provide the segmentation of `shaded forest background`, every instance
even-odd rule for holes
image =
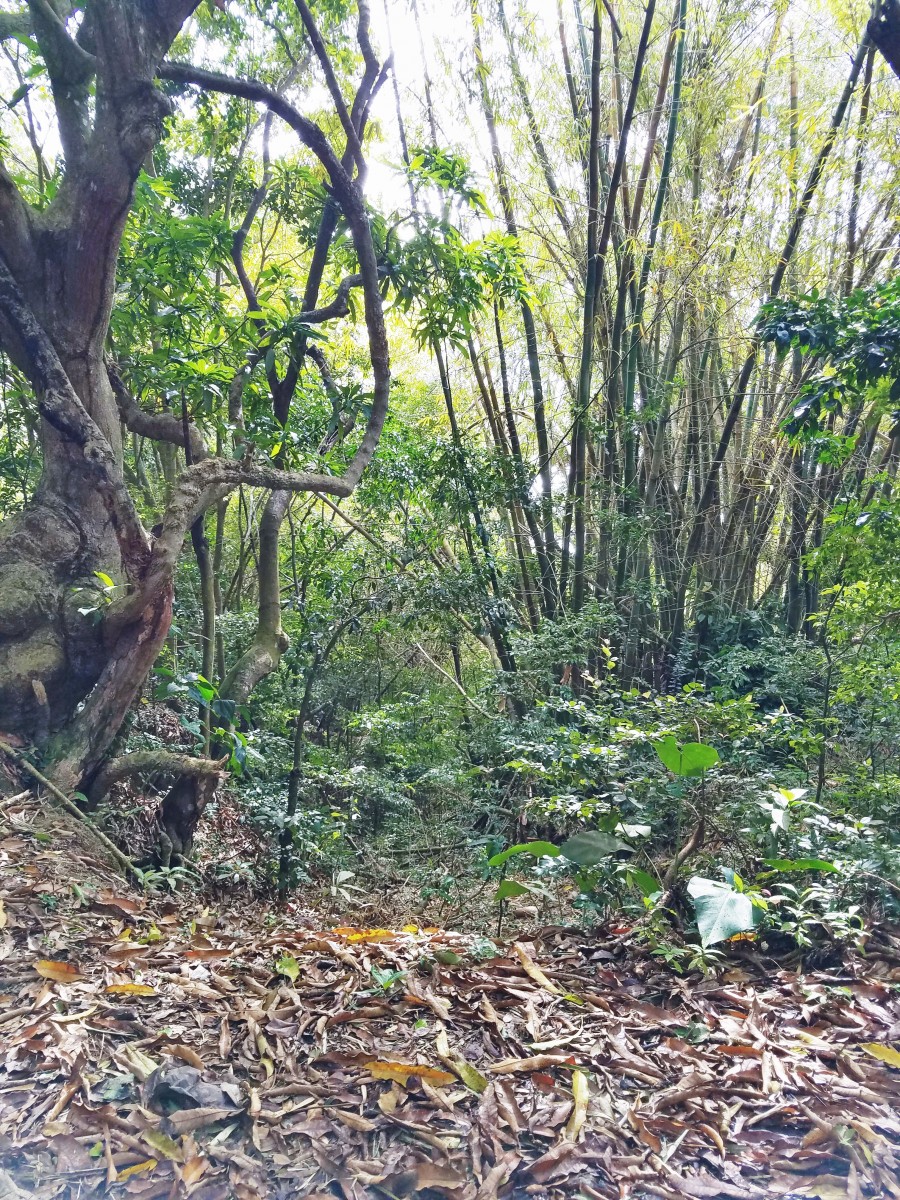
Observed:
[[[172,106],[163,137],[139,157],[101,359],[115,402],[119,469],[153,555],[140,587],[102,537],[54,592],[81,657],[48,651],[41,606],[20,603],[29,567],[0,557],[0,737],[85,807],[155,890],[215,887],[287,894],[322,885],[337,909],[391,904],[486,928],[509,907],[531,917],[644,915],[647,940],[676,965],[711,963],[723,938],[759,927],[776,944],[861,941],[867,919],[895,915],[900,887],[898,815],[900,344],[897,219],[899,85],[890,65],[891,5],[874,18],[864,4],[571,5],[494,3],[277,4],[197,8],[156,71]],[[79,165],[65,121],[57,33],[71,13],[51,4],[56,17],[0,12],[6,180],[51,230]],[[6,299],[1,385],[0,512],[13,523],[42,505],[60,468],[14,306]],[[143,596],[162,595],[172,576],[175,608],[154,620],[159,654],[120,650]],[[372,316],[380,299],[390,351],[390,401],[376,454],[363,471],[388,387]],[[314,119],[332,154],[300,141],[283,107]],[[206,462],[228,483],[177,509]],[[106,703],[110,645],[118,646],[117,707]]]

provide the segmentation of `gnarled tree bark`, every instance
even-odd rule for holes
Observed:
[[[166,53],[198,0],[88,0],[74,36],[48,6],[30,5],[28,13],[0,25],[0,37],[17,35],[21,23],[38,44],[49,74],[65,161],[64,177],[50,205],[39,211],[28,204],[0,163],[0,345],[31,383],[42,424],[43,475],[32,504],[0,525],[0,728],[43,746],[50,776],[64,791],[95,775],[161,647],[170,625],[175,565],[193,521],[243,483],[281,491],[324,491],[337,496],[350,495],[375,450],[385,418],[390,384],[388,351],[375,254],[360,188],[320,127],[263,84],[164,61]],[[141,411],[104,359],[120,242],[138,173],[161,132],[171,104],[155,82],[157,77],[247,98],[284,120],[326,169],[335,217],[341,211],[354,239],[372,366],[373,404],[356,452],[342,476],[285,471],[245,455],[240,461],[211,457],[189,429],[176,432],[177,420]],[[123,475],[122,423],[150,437],[191,446],[190,465],[175,479],[158,534],[152,541],[139,519]],[[97,570],[111,576],[119,587],[111,603],[101,596],[95,614],[78,613],[85,601],[73,589],[90,585]],[[322,321],[346,308],[346,292],[330,308],[305,315]],[[361,147],[353,145],[353,164],[359,168]]]

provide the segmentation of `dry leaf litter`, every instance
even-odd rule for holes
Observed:
[[[273,916],[264,909],[215,915],[190,895],[168,902],[129,891],[64,819],[48,827],[33,799],[8,803],[0,824],[0,1200],[113,1197],[267,1200],[421,1196],[465,1200],[541,1197],[847,1198],[900,1197],[900,977],[896,942],[883,934],[884,953],[825,972],[799,974],[747,953],[740,963],[710,979],[679,978],[618,937],[552,928],[492,949],[481,939],[434,928],[317,927],[315,918]]]

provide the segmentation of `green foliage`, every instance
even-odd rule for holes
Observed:
[[[615,852],[629,849],[627,843],[609,834],[589,830],[571,837],[564,842],[560,853],[580,867],[595,867]]]
[[[488,859],[489,866],[495,867],[503,865],[513,856],[528,855],[537,858],[544,856],[557,857],[562,851],[555,844],[545,841],[539,841],[512,846]]]
[[[690,777],[701,776],[719,762],[719,756],[715,748],[701,743],[686,742],[682,747],[671,736],[659,743],[655,744],[654,748],[658,756],[667,769],[677,776]]]
[[[828,414],[839,414],[866,391],[886,382],[884,404],[896,406],[900,399],[900,287],[895,279],[867,290],[857,290],[844,299],[820,294],[815,290],[805,296],[773,300],[763,306],[759,320],[760,338],[773,343],[781,354],[793,347],[821,363],[819,371],[801,388],[792,416],[783,426],[789,435],[821,431]]]
[[[688,892],[693,902],[702,945],[706,947],[729,939],[740,933],[751,930],[760,918],[765,902],[745,890],[739,876],[733,873],[730,881],[721,882],[694,875],[688,883]]]

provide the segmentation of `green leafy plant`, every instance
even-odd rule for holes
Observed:
[[[688,892],[693,902],[701,944],[705,948],[751,930],[757,925],[767,907],[766,902],[756,891],[747,888],[739,875],[727,868],[723,868],[724,881],[711,880],[700,876],[693,876],[688,883]]]
[[[654,744],[654,750],[665,767],[674,774],[681,777],[697,777],[702,776],[719,762],[719,755],[715,748],[703,743],[687,742],[679,746],[674,737],[670,736]]]

